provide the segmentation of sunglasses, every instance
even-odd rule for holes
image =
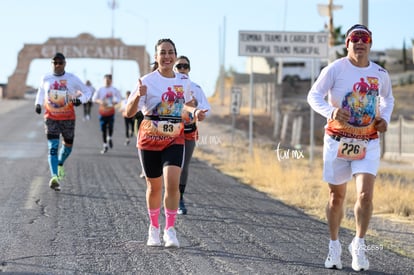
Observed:
[[[65,63],[62,61],[53,61],[52,64],[57,65],[62,65]]]
[[[186,63],[182,64],[178,64],[177,63],[176,68],[180,70],[181,69],[189,69],[189,64],[184,64]]]
[[[364,34],[359,34],[355,33],[357,34],[351,34],[351,37],[350,35],[349,40],[353,43],[358,43],[361,39],[363,43],[367,44],[372,42],[371,36],[367,34],[363,33]]]

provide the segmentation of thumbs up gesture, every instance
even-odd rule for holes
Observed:
[[[142,85],[142,81],[143,80],[139,79],[138,92],[139,96],[143,96],[147,94],[147,87],[146,85]]]

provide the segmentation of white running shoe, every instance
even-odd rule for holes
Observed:
[[[342,269],[341,256],[342,250],[341,245],[329,245],[329,250],[328,255],[325,262],[325,268],[334,269],[338,269],[338,270]]]
[[[352,266],[353,270],[358,271],[363,271],[361,270],[367,271],[369,268],[369,262],[365,254],[365,248],[366,248],[364,243],[357,243],[354,239],[347,248],[352,256]]]
[[[163,239],[165,243],[165,247],[179,247],[179,243],[177,238],[176,236],[176,232],[174,228],[173,227],[169,227],[166,231],[165,229],[164,232]]]
[[[152,225],[150,225],[148,235],[147,246],[161,246],[160,235],[160,229],[155,227]]]
[[[54,190],[56,191],[60,191],[61,190],[58,176],[56,175],[55,175],[50,179],[49,183],[49,187]]]
[[[127,138],[124,144],[126,146],[128,146],[130,144],[130,140],[131,139]]]
[[[103,145],[103,149],[101,150],[101,154],[105,154],[108,150],[108,145],[106,143]]]

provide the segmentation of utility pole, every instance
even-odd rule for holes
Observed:
[[[336,10],[342,9],[342,5],[335,5],[333,4],[333,0],[329,0],[329,1],[328,5],[318,4],[318,11],[321,16],[326,16],[328,17],[328,21],[329,41],[329,47],[333,47],[335,44],[335,33],[333,19],[333,11]]]
[[[329,0],[328,9],[329,14],[328,15],[329,20],[328,24],[329,36],[329,46],[332,47],[335,45],[334,29],[333,18],[333,0]]]
[[[115,9],[118,8],[118,4],[117,4],[116,0],[111,0],[113,1],[108,1],[108,7],[112,10],[111,23],[111,45],[114,46],[113,44],[114,34],[114,25],[115,13]],[[110,72],[112,76],[113,74],[114,68],[113,70],[114,56],[115,52],[112,52],[111,61],[111,67]],[[114,50],[114,47],[112,47],[112,50]]]
[[[220,93],[220,104],[224,106],[225,90],[225,52],[226,44],[225,46],[226,30],[226,17],[224,17],[223,20],[223,27],[222,32],[219,33],[220,37],[219,38],[219,49],[220,57],[219,55],[220,68],[219,77],[220,81],[220,85],[219,89]]]
[[[333,4],[333,0],[329,0],[329,1],[328,5],[318,4],[317,9],[318,7],[318,11],[321,16],[327,16],[329,21],[328,26],[329,37],[328,44],[330,50],[329,51],[329,55],[328,62],[332,62],[335,58],[333,53],[331,53],[332,49],[335,45],[335,33],[333,19],[333,11],[335,10],[342,9],[342,5],[335,5]]]
[[[360,24],[362,24],[368,27],[368,0],[360,0]]]

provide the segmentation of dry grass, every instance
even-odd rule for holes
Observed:
[[[239,179],[243,183],[247,184],[280,200],[289,205],[297,207],[307,213],[325,221],[325,208],[328,197],[328,189],[325,183],[321,180],[322,170],[322,163],[319,157],[311,166],[307,157],[302,158],[298,157],[298,150],[286,149],[282,153],[286,159],[279,159],[275,148],[255,147],[251,156],[247,150],[246,144],[241,143],[233,146],[226,144],[220,144],[220,155],[211,153],[211,151],[195,150],[195,157],[208,162],[224,173]],[[374,214],[390,215],[413,223],[414,206],[413,202],[414,190],[412,183],[414,179],[414,174],[410,171],[403,174],[399,174],[392,171],[384,171],[379,174],[376,182],[374,194]],[[354,229],[353,210],[356,195],[355,190],[355,185],[350,182],[348,186],[345,208],[346,215],[343,226]]]
[[[220,153],[214,154],[200,150],[195,150],[195,157],[208,161],[225,173],[236,177],[255,188],[283,201],[288,204],[301,208],[306,212],[319,218],[325,219],[325,207],[328,195],[327,184],[321,181],[322,169],[321,156],[310,166],[307,155],[304,159],[295,159],[291,157],[289,159],[279,160],[275,151],[276,148],[256,147],[252,156],[247,151],[247,144],[239,139],[234,146],[224,143],[220,144]],[[381,169],[376,180],[374,195],[374,215],[387,215],[414,223],[414,205],[413,201],[414,195],[414,170],[398,171]],[[393,87],[395,102],[393,120],[401,115],[408,119],[414,119],[414,112],[412,106],[412,99],[414,95],[414,85]],[[352,216],[355,195],[355,185],[349,182],[347,191],[346,206],[346,217]],[[212,105],[217,105],[217,96],[210,99]],[[354,227],[352,219],[348,219],[350,227]]]
[[[399,173],[391,171],[382,171],[379,176],[376,182],[374,202],[376,214],[391,214],[399,218],[410,220],[414,220],[414,204],[413,200],[414,196],[414,187],[412,183],[414,182],[414,176],[412,171],[408,171],[403,173]]]

